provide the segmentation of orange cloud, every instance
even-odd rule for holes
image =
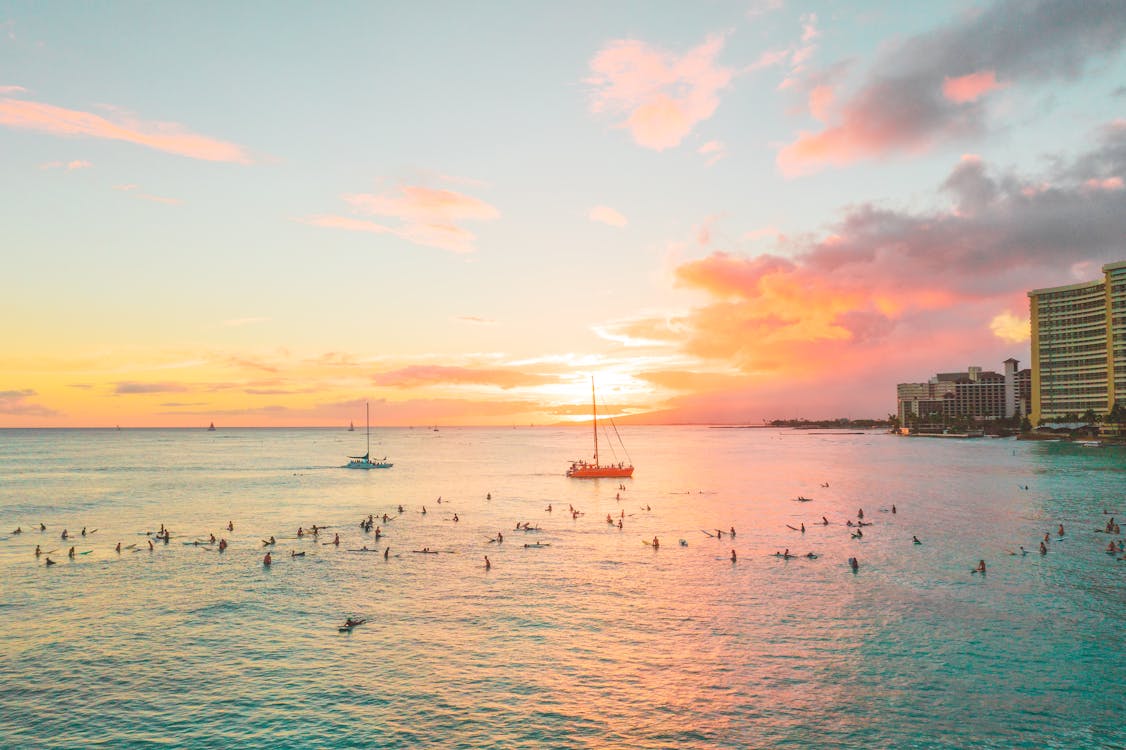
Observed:
[[[142,122],[127,116],[118,115],[119,123],[92,113],[67,109],[39,102],[2,98],[0,102],[0,125],[64,136],[82,136],[130,142],[162,151],[200,160],[249,164],[251,160],[244,150],[238,145],[191,133],[176,123],[162,122]]]
[[[1030,339],[1030,322],[1028,318],[1020,319],[1010,311],[1006,310],[993,318],[990,323],[990,329],[997,338],[1009,343],[1021,343]]]
[[[341,197],[357,212],[394,218],[400,221],[399,226],[388,226],[368,220],[332,215],[319,215],[296,220],[309,225],[381,234],[391,234],[415,244],[443,249],[459,253],[468,253],[475,250],[475,235],[457,223],[463,221],[490,221],[499,218],[500,212],[493,206],[484,201],[455,191],[414,186],[404,186],[395,194],[346,194]]]
[[[962,103],[973,102],[985,94],[1003,87],[1003,85],[997,82],[995,72],[990,70],[982,71],[954,78],[945,78],[942,87],[943,95],[949,100],[956,103]]]
[[[487,385],[507,390],[516,387],[534,386],[560,382],[557,377],[526,373],[512,370],[432,365],[413,365],[392,371],[376,374],[372,379],[376,385],[404,388],[414,388],[435,385]]]
[[[588,217],[591,221],[603,223],[610,226],[617,227],[625,227],[628,223],[628,219],[617,211],[611,208],[599,205],[591,209]]]
[[[592,75],[585,81],[593,86],[591,108],[596,114],[607,111],[626,115],[618,126],[629,128],[637,145],[660,151],[680,144],[696,125],[712,116],[719,105],[719,92],[729,85],[733,71],[716,64],[715,60],[724,47],[724,35],[712,35],[701,45],[680,56],[653,48],[638,40],[615,40],[597,53],[590,63]]]

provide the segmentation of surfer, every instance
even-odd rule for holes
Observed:
[[[291,557],[303,556],[307,555],[305,551],[298,552],[296,551],[291,551]]]
[[[422,506],[421,514],[424,515],[428,514],[427,513],[426,507],[424,506]]]
[[[351,628],[363,624],[368,620],[364,619],[353,619],[350,617],[346,619],[345,626],[347,628]]]
[[[45,565],[49,566],[57,564],[54,562],[56,561],[51,560],[48,556],[45,561]]]
[[[13,535],[22,533],[22,528],[20,527],[16,527],[18,528],[11,532]]]
[[[913,535],[913,543],[917,545],[922,544],[918,537]]]
[[[822,519],[822,525],[829,525],[829,522],[826,517],[823,516]]]
[[[41,532],[46,530],[47,527],[41,522],[39,526],[40,526],[40,529],[39,529]]]
[[[983,559],[978,561],[979,563],[976,569],[971,572],[982,573],[982,574],[986,573],[986,564]]]

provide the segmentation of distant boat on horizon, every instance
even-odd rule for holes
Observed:
[[[566,473],[566,477],[577,478],[625,478],[632,477],[634,469],[631,461],[628,465],[620,462],[615,465],[601,465],[599,461],[599,454],[597,412],[595,395],[594,380],[593,375],[591,379],[592,401],[592,421],[594,441],[594,459],[592,464],[585,461],[574,461]],[[615,435],[624,452],[625,447],[611,419]],[[627,452],[626,457],[629,460]]]
[[[216,431],[216,427],[212,421],[207,429],[209,431]]]
[[[349,427],[348,430],[350,432],[354,431],[354,426],[353,422],[350,421]]]
[[[376,469],[390,469],[394,464],[387,462],[386,457],[379,461],[373,461],[370,457],[370,406],[369,402],[365,402],[365,421],[367,437],[367,452],[362,456],[349,456],[349,462],[343,467],[350,469],[361,469],[365,470]]]

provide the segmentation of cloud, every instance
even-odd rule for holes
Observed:
[[[91,168],[94,166],[91,162],[84,160],[73,160],[68,162],[58,161],[51,161],[40,165],[40,168],[45,170],[52,169],[64,168],[68,171]]]
[[[783,8],[783,0],[756,0],[751,2],[745,14],[748,19],[752,19],[779,9]]]
[[[1029,175],[994,169],[973,155],[961,159],[935,191],[933,209],[904,211],[864,204],[851,207],[821,235],[779,240],[779,252],[745,255],[720,250],[680,264],[673,272],[677,285],[700,294],[706,302],[677,317],[675,330],[655,316],[647,323],[666,332],[684,354],[737,369],[747,377],[746,403],[768,407],[764,394],[773,393],[779,402],[802,408],[801,390],[811,388],[880,414],[895,384],[973,363],[995,366],[1006,357],[1023,355],[997,346],[1027,342],[1029,322],[1008,311],[1027,306],[1026,290],[1074,282],[1073,268],[1094,279],[1101,264],[1123,259],[1122,237],[1126,235],[1126,189],[1088,189],[1089,180],[1105,181],[1126,173],[1126,123],[1114,123],[1100,130],[1093,149],[1070,160],[1052,159],[1043,174]],[[718,409],[718,403],[684,402],[678,408]]]
[[[990,330],[1001,340],[1010,343],[1021,343],[1030,339],[1030,322],[1028,318],[1020,319],[1010,311],[1006,310],[994,317],[990,323]]]
[[[497,323],[497,320],[476,316],[467,316],[457,316],[453,319],[460,322],[465,322],[484,325],[493,325]]]
[[[45,103],[0,97],[0,125],[63,136],[81,136],[129,142],[165,152],[200,160],[249,164],[251,159],[242,147],[231,143],[192,133],[181,125],[169,122],[147,122],[138,120],[125,113],[113,111],[113,120],[93,113],[59,107]]]
[[[170,392],[184,392],[190,389],[184,384],[169,382],[154,382],[148,383],[128,381],[123,381],[116,384],[113,392],[118,395],[137,394],[163,393]]]
[[[715,63],[725,43],[725,34],[710,35],[701,45],[681,55],[657,49],[641,41],[625,39],[609,42],[589,62],[591,74],[585,82],[592,86],[590,108],[595,114],[608,113],[625,118],[618,121],[618,127],[628,128],[638,145],[659,151],[679,145],[697,124],[710,118],[719,106],[719,93],[730,84],[734,72]]]
[[[893,45],[877,59],[858,88],[848,96],[837,97],[831,106],[820,106],[814,114],[827,123],[822,131],[804,132],[778,152],[777,165],[786,176],[801,175],[828,165],[842,165],[895,152],[914,152],[928,149],[937,143],[979,135],[988,130],[988,94],[1006,85],[1057,80],[1074,80],[1082,76],[1089,62],[1116,54],[1126,39],[1126,4],[1111,2],[1074,3],[1070,0],[1004,0],[983,11]],[[812,87],[822,82],[814,75],[808,82]]]
[[[617,211],[611,208],[599,205],[591,209],[589,213],[589,219],[594,222],[598,222],[615,227],[625,227],[628,223],[628,219]]]
[[[302,224],[378,234],[390,234],[415,244],[443,249],[458,253],[469,253],[475,250],[475,235],[459,225],[464,221],[493,221],[500,217],[499,210],[482,200],[456,191],[415,186],[402,186],[397,192],[377,194],[347,193],[341,197],[357,213],[394,218],[400,222],[397,226],[389,226],[368,220],[334,215],[320,215],[298,219]]]
[[[995,71],[988,70],[969,74],[955,78],[945,77],[942,86],[942,94],[953,103],[961,104],[975,101],[985,94],[1004,87],[996,79]]]
[[[0,95],[8,95],[26,93],[27,89],[21,86],[15,85],[0,85]]]
[[[33,403],[28,400],[38,394],[34,389],[23,389],[21,390],[12,390],[0,391],[0,414],[19,416],[33,416],[46,417],[59,415],[58,411]]]
[[[183,200],[169,197],[161,196],[145,193],[135,193],[134,195],[139,199],[169,205],[179,205],[183,204]]]
[[[726,145],[717,140],[711,140],[700,146],[697,151],[700,155],[704,156],[707,166],[711,166],[724,158],[727,154]]]
[[[412,365],[397,370],[375,374],[372,379],[376,385],[401,388],[415,388],[436,385],[481,385],[497,387],[505,390],[517,387],[535,386],[560,382],[557,377],[534,374],[505,369],[489,369],[453,366],[427,365]]]

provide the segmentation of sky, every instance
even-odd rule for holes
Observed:
[[[883,417],[895,410],[895,384],[976,365],[998,370],[1009,356],[1029,366],[1028,290],[1097,279],[1102,264],[1126,259],[1126,3],[1095,0],[876,2],[769,0],[685,2],[165,2],[48,3],[0,1],[0,427],[286,426],[361,423],[366,401],[376,425],[548,425],[589,418],[590,378],[596,378],[601,412],[647,423],[747,423],[793,418]]]

